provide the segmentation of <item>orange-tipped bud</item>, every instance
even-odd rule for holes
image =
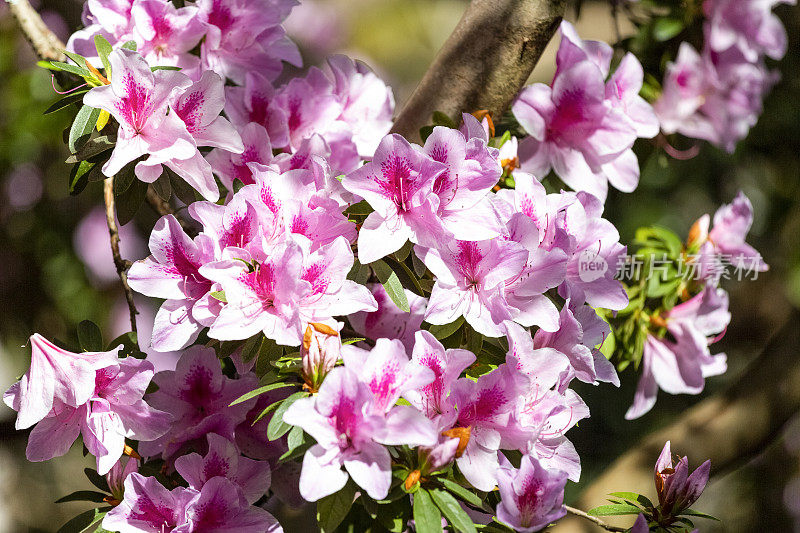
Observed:
[[[471,436],[471,427],[458,427],[442,432],[442,435],[446,437],[459,439],[459,443],[456,452],[455,457],[457,458],[462,456]]]
[[[100,81],[105,85],[109,85],[110,81],[96,68],[88,61],[86,61],[86,65],[89,71]]]
[[[141,460],[142,458],[138,453],[138,452],[128,445],[125,445],[123,452],[124,454],[137,460]]]
[[[421,479],[421,474],[420,470],[415,470],[410,472],[405,480],[404,486],[407,491],[411,490]]]

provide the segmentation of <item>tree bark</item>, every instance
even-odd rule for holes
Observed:
[[[393,131],[413,140],[419,140],[419,129],[430,122],[433,111],[441,111],[457,121],[462,113],[487,109],[496,119],[501,116],[529,77],[547,44],[555,32],[563,16],[565,8],[565,0],[472,0],[461,19],[397,118]]]
[[[63,61],[67,59],[63,52],[65,45],[46,25],[40,16],[27,0],[13,0],[8,3],[9,10],[16,19],[19,26],[25,36],[40,59],[50,61]]]
[[[697,466],[706,459],[711,459],[712,475],[719,475],[740,466],[763,451],[780,433],[783,427],[800,408],[800,325],[800,310],[794,309],[785,324],[772,338],[763,351],[741,376],[739,380],[724,392],[706,399],[687,411],[684,415],[668,426],[653,433],[619,458],[584,490],[575,506],[582,509],[588,509],[606,503],[605,495],[615,491],[632,491],[651,496],[655,494],[653,474],[654,464],[666,441],[670,440],[673,453],[689,456],[690,466]],[[597,527],[575,518],[565,518],[554,528],[553,532],[580,531],[599,531]],[[629,524],[632,520],[628,517],[619,522]]]

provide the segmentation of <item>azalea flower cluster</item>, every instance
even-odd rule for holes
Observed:
[[[730,321],[728,292],[719,287],[720,274],[725,270],[720,258],[729,257],[732,265],[760,272],[766,271],[768,267],[757,251],[744,241],[753,221],[753,208],[748,198],[741,191],[732,203],[719,208],[713,218],[713,227],[709,230],[711,219],[707,213],[692,226],[687,245],[689,250],[697,252],[696,264],[700,278],[693,289],[697,294],[653,318],[652,323],[655,330],[648,335],[644,346],[641,375],[632,405],[626,414],[627,419],[638,418],[653,408],[659,388],[671,394],[699,394],[705,387],[705,378],[724,373],[727,369],[726,354],[710,354],[710,345],[721,339]]]
[[[102,475],[108,474],[111,508],[101,523],[109,531],[282,531],[263,506],[273,496],[291,505],[318,501],[355,485],[362,498],[381,503],[402,486],[417,506],[426,482],[456,472],[462,491],[500,491],[491,513],[515,531],[537,531],[564,516],[563,493],[567,481],[581,477],[580,457],[565,434],[590,412],[571,382],[620,384],[615,367],[598,349],[611,332],[597,310],[622,311],[630,301],[615,273],[626,252],[614,224],[602,217],[608,182],[624,192],[635,189],[640,174],[632,143],[658,134],[658,122],[651,106],[639,96],[643,75],[640,63],[629,53],[610,76],[611,47],[583,39],[564,21],[554,82],[524,88],[512,110],[529,137],[496,137],[490,116],[464,114],[458,127],[435,126],[419,145],[390,132],[395,103],[390,88],[364,65],[339,55],[277,86],[282,60],[300,66],[300,55],[279,26],[295,2],[288,0],[200,0],[177,7],[165,0],[88,0],[84,13],[85,29],[72,36],[69,47],[93,59],[94,36],[102,35],[114,48],[96,59],[106,72],[83,98],[85,106],[105,110],[118,129],[103,174],[116,177],[127,168],[144,182],[156,182],[168,168],[204,197],[187,205],[183,221],[170,213],[157,220],[149,239],[149,256],[131,265],[126,278],[132,290],[163,302],[153,321],[152,350],[180,352],[176,367],[156,374],[150,361],[118,355],[120,351],[71,353],[34,334],[30,370],[4,394],[21,430],[32,426],[27,457],[36,462],[65,454],[79,434]],[[651,408],[659,386],[670,392],[700,391],[704,377],[724,371],[725,357],[708,355],[708,339],[727,325],[727,297],[711,273],[720,254],[755,255],[743,241],[753,217],[749,202],[742,195],[730,206],[699,222],[692,241],[709,273],[698,295],[661,317],[669,334],[648,337],[643,374],[631,417]],[[575,191],[548,191],[540,181],[551,168]]]
[[[677,132],[690,137],[706,140],[730,152],[734,151],[736,143],[745,137],[760,115],[764,98],[780,76],[766,66],[765,57],[778,60],[785,55],[787,47],[786,29],[772,12],[773,6],[784,3],[795,5],[795,0],[704,0],[703,5],[705,42],[700,54],[690,43],[682,42],[676,60],[668,65],[663,85],[663,93],[654,106],[664,133]]]
[[[639,183],[639,163],[631,148],[637,138],[653,138],[659,133],[659,122],[652,108],[639,94],[643,84],[643,67],[632,53],[627,53],[609,77],[613,48],[606,43],[581,39],[571,24],[565,21],[560,26],[561,41],[556,60],[557,68],[551,85],[537,83],[523,89],[512,107],[513,115],[529,136],[519,143],[519,160],[522,169],[540,178],[545,178],[551,169],[572,189],[591,193],[602,201],[606,198],[609,183],[620,191],[631,193]]]

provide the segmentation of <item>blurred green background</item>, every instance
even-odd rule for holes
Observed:
[[[108,339],[126,330],[127,313],[113,269],[101,210],[101,186],[94,182],[77,198],[67,193],[68,167],[63,161],[68,154],[61,140],[68,116],[41,114],[56,98],[47,73],[35,67],[35,58],[16,28],[4,3],[0,5],[0,388],[4,389],[26,370],[30,358],[24,344],[33,332],[74,342],[76,324],[85,318],[97,322]],[[767,100],[761,120],[732,156],[704,144],[698,157],[688,161],[672,161],[646,141],[636,147],[643,170],[640,187],[632,194],[611,193],[605,215],[619,227],[624,242],[630,242],[637,226],[658,223],[684,235],[693,221],[744,190],[753,202],[756,215],[750,239],[772,268],[753,282],[729,283],[733,319],[727,335],[716,347],[730,356],[727,375],[709,380],[705,396],[736,380],[793,306],[800,306],[800,53],[800,17],[797,10],[783,5],[778,11],[790,34],[789,55],[777,65],[784,77]],[[456,0],[317,0],[300,6],[286,24],[311,65],[327,54],[340,51],[364,60],[393,86],[399,106],[406,99],[459,18],[467,2]],[[738,470],[713,481],[698,508],[724,518],[721,525],[710,525],[702,531],[800,531],[800,422],[793,423],[762,455]],[[0,407],[0,532],[51,531],[87,506],[81,503],[53,504],[59,496],[88,486],[80,471],[91,464],[76,445],[66,458],[32,465],[23,459],[27,432],[14,432],[12,410]],[[655,410],[638,421],[627,422],[622,418],[632,398],[636,377],[627,371],[620,391],[609,387],[578,387],[593,415],[570,433],[584,463],[585,482],[644,434],[671,421],[699,398],[661,396]],[[614,41],[614,26],[608,2],[584,2],[577,28],[582,37]],[[37,3],[49,25],[65,39],[80,23],[81,0],[43,0]],[[146,255],[147,230],[157,217],[145,207],[134,222],[123,228],[123,256],[133,261]],[[549,82],[554,71],[554,42],[532,75],[533,81]],[[141,326],[152,320],[151,302],[142,301]],[[695,465],[705,458],[692,456],[692,450],[679,450]],[[631,31],[623,20],[622,33]],[[574,9],[566,17],[575,21]]]

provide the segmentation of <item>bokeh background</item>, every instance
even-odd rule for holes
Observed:
[[[43,117],[42,113],[56,98],[48,73],[35,67],[35,58],[10,17],[5,3],[0,3],[0,389],[4,390],[26,370],[30,358],[24,345],[32,332],[75,342],[75,327],[83,318],[97,322],[108,340],[127,330],[127,312],[111,259],[101,204],[101,186],[93,182],[79,198],[67,195],[68,167],[63,161],[68,155],[61,139],[69,117],[58,114]],[[733,320],[726,336],[717,346],[729,356],[729,373],[709,381],[704,397],[741,378],[746,365],[760,352],[770,335],[783,324],[792,306],[800,306],[800,80],[800,11],[788,5],[777,8],[790,36],[789,55],[776,65],[784,75],[767,100],[761,120],[732,156],[701,143],[700,155],[689,161],[674,161],[645,141],[636,147],[641,156],[642,176],[640,187],[631,195],[611,193],[606,214],[619,228],[624,242],[630,242],[637,227],[658,222],[684,235],[693,221],[744,190],[754,204],[756,216],[750,239],[772,267],[755,280],[729,284]],[[340,51],[364,60],[394,87],[398,106],[406,99],[467,5],[464,0],[306,0],[286,22],[290,33],[300,45],[308,64],[318,63],[325,55]],[[800,531],[800,417],[789,424],[760,456],[712,481],[698,507],[723,519],[721,524],[702,523],[702,531],[749,532]],[[27,433],[13,430],[13,411],[0,405],[0,533],[53,532],[64,522],[88,506],[81,503],[54,504],[58,497],[89,486],[80,470],[93,464],[76,445],[64,459],[32,464],[23,459]],[[585,387],[578,389],[589,405],[593,416],[570,433],[584,463],[585,483],[644,435],[672,420],[699,398],[660,396],[656,410],[632,423],[622,419],[633,395],[635,376],[625,371],[621,389]],[[581,37],[614,41],[617,33],[608,2],[583,1],[577,27]],[[49,25],[64,39],[80,25],[81,0],[40,0],[37,4]],[[122,228],[122,256],[133,261],[146,255],[147,232],[157,217],[144,206],[136,220]],[[533,72],[532,81],[549,82],[554,71],[554,42]],[[153,302],[140,301],[140,339],[145,347]],[[696,465],[705,458],[692,456],[692,450],[681,450]],[[623,19],[619,25],[623,36],[632,29]],[[567,498],[575,496],[580,486],[571,486]],[[566,18],[576,21],[574,7]]]

